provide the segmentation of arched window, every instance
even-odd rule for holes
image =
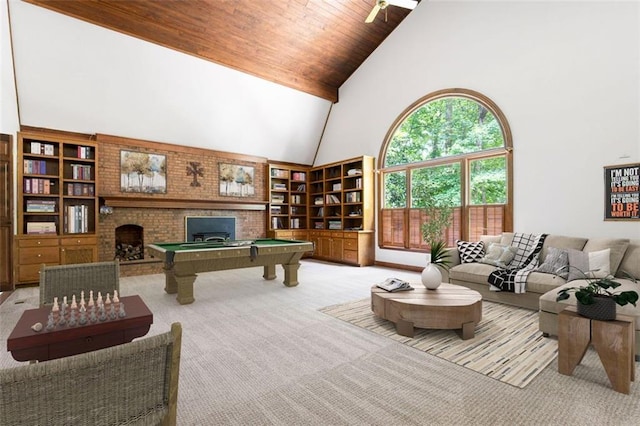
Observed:
[[[512,230],[512,174],[512,142],[510,128],[503,114],[493,102],[482,94],[466,89],[448,89],[429,94],[408,107],[396,120],[388,132],[379,157],[380,182],[379,245],[384,248],[423,250],[428,248],[422,239],[421,225],[429,220],[424,209],[430,205],[453,207],[452,223],[442,236],[452,247],[456,240],[477,240],[482,234],[496,234]]]

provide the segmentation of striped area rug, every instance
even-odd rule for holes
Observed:
[[[463,341],[454,330],[416,330],[415,336],[411,338],[397,334],[393,323],[376,317],[371,310],[370,298],[353,302],[321,308],[321,312],[352,324],[379,334],[505,383],[522,388],[532,381],[538,374],[557,357],[557,340],[543,337],[538,328],[538,312],[491,302],[483,301],[483,318],[476,328],[475,338]]]

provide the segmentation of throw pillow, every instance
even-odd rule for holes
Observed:
[[[603,278],[610,275],[610,249],[608,249],[592,252],[586,252],[570,249],[568,249],[569,265],[569,274],[568,281],[572,281],[577,279],[592,278]]]
[[[456,242],[458,249],[460,255],[461,263],[469,263],[478,262],[484,255],[484,244],[482,241],[476,242],[469,242],[457,240]]]
[[[544,262],[534,271],[557,275],[565,279],[567,279],[569,275],[569,255],[567,250],[553,247],[549,247]]]
[[[488,248],[484,257],[479,262],[492,265],[505,269],[514,258],[517,252],[517,248],[508,245],[496,243],[491,243]]]

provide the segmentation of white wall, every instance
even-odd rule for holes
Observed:
[[[21,124],[86,133],[101,133],[266,157],[275,160],[312,164],[331,103],[328,101],[236,71],[16,0],[9,0],[14,37],[14,46],[21,119]]]
[[[17,109],[17,104],[14,85],[14,76],[12,64],[11,49],[9,27],[7,2],[0,2],[0,132],[15,136],[19,128]]]
[[[640,10],[637,2],[589,1],[578,2],[532,1],[447,1],[429,0],[421,3],[340,89],[340,103],[333,107],[316,163],[324,163],[363,154],[378,156],[386,132],[401,112],[419,98],[435,90],[458,87],[480,91],[497,103],[510,123],[514,141],[514,212],[515,230],[521,232],[541,232],[571,235],[626,237],[640,238],[640,224],[636,222],[604,222],[604,189],[603,166],[640,161],[640,84]],[[377,249],[376,260],[424,265],[424,255]]]

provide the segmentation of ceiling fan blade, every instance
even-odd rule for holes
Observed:
[[[377,14],[381,8],[378,4],[376,4],[368,16],[365,21],[365,23],[369,23],[373,22],[377,15]]]
[[[388,0],[388,4],[396,6],[401,7],[408,9],[413,9],[417,6],[418,2],[414,0]]]

